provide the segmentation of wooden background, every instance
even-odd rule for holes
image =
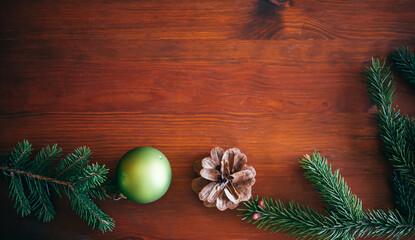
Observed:
[[[93,151],[94,160],[114,170],[120,157],[131,148],[144,145],[158,148],[169,158],[173,173],[172,184],[167,194],[155,203],[141,205],[126,201],[99,201],[99,206],[116,220],[116,230],[105,234],[92,230],[71,210],[67,199],[55,199],[58,214],[52,222],[45,224],[36,222],[34,217],[17,218],[7,195],[7,183],[0,182],[0,239],[290,239],[281,234],[271,234],[239,220],[237,211],[206,209],[190,188],[191,180],[196,176],[192,169],[193,162],[206,156],[213,146],[237,147],[247,154],[248,160],[257,170],[257,182],[252,189],[255,195],[295,200],[319,209],[323,207],[322,201],[305,178],[297,160],[302,154],[320,150],[343,175],[354,192],[363,200],[365,208],[393,208],[389,178],[390,169],[381,152],[372,105],[368,99],[361,72],[372,56],[386,57],[394,48],[406,45],[415,50],[415,4],[413,0],[296,0],[276,6],[265,0],[140,0],[1,0],[0,9],[0,150],[9,151],[18,140],[29,139],[37,150],[48,144],[59,143],[66,153],[79,146],[88,145]],[[415,90],[397,77],[398,103],[404,114],[415,115]]]

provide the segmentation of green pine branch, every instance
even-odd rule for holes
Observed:
[[[352,194],[350,189],[337,170],[333,172],[332,168],[320,154],[314,153],[311,157],[306,155],[300,161],[301,165],[305,170],[305,175],[327,205],[325,212],[318,212],[306,206],[291,201],[287,205],[284,201],[265,198],[259,201],[258,197],[245,203],[245,208],[241,209],[243,219],[256,224],[258,228],[268,229],[272,232],[284,232],[298,239],[319,239],[350,240],[362,237],[382,237],[386,239],[396,239],[415,236],[415,120],[405,116],[401,116],[398,108],[392,105],[395,99],[393,77],[387,64],[376,59],[372,59],[372,63],[365,73],[368,79],[367,87],[370,98],[378,109],[377,118],[380,130],[380,137],[384,144],[384,151],[394,170],[392,181],[395,193],[396,210],[362,210],[362,203],[356,195]],[[413,60],[413,55],[409,55]]]
[[[89,225],[93,226],[93,228],[97,227],[101,232],[112,231],[115,225],[112,219],[108,215],[101,211],[98,207],[89,197],[86,193],[73,190],[67,194],[71,201],[72,208],[86,221],[87,221]]]
[[[363,73],[368,77],[367,85],[369,96],[372,101],[378,107],[377,119],[380,130],[380,135],[383,142],[383,148],[386,155],[393,168],[397,171],[411,183],[415,186],[415,151],[413,143],[414,141],[414,120],[409,119],[407,116],[401,116],[399,111],[396,106],[394,108],[392,105],[396,97],[394,94],[394,90],[393,77],[390,71],[390,67],[386,65],[386,61],[379,61],[379,59],[372,59],[372,65],[366,69],[369,71]]]
[[[31,207],[28,199],[25,194],[22,182],[21,176],[12,172],[9,175],[10,179],[9,192],[9,197],[13,200],[14,204],[14,208],[16,209],[17,213],[21,215],[22,217],[25,216],[29,215],[31,212]]]
[[[55,211],[52,203],[50,199],[50,193],[48,189],[47,185],[44,181],[34,178],[28,178],[27,181],[31,181],[31,184],[28,184],[29,188],[29,202],[32,203],[32,208],[39,221],[43,220],[45,222],[52,220],[56,212]],[[46,191],[42,191],[42,189],[46,189]]]
[[[369,236],[399,239],[405,236],[415,236],[415,224],[401,215],[399,211],[389,210],[362,210],[361,201],[354,195],[350,191],[350,189],[337,171],[331,173],[331,168],[323,157],[316,153],[311,156],[306,155],[300,162],[306,170],[306,176],[310,179],[314,186],[329,206],[326,212],[319,212],[308,207],[292,201],[287,204],[281,200],[273,200],[269,198],[265,198],[261,200],[257,198],[244,203],[245,208],[238,210],[242,211],[242,219],[257,225],[258,228],[268,230],[272,232],[286,232],[287,236],[292,236],[298,239],[318,239],[351,240],[360,237],[369,237]]]
[[[65,158],[61,160],[56,170],[57,175],[56,178],[61,179],[63,179],[76,173],[82,168],[89,162],[89,158],[92,152],[91,153],[90,149],[84,146],[75,150],[74,153],[72,153],[68,154]]]
[[[398,211],[394,210],[364,210],[364,217],[363,221],[357,222],[356,227],[353,233],[357,237],[373,237],[389,239],[399,239],[407,236],[411,237],[415,236],[415,225],[407,222],[407,221]]]
[[[304,205],[291,201],[287,204],[285,201],[266,198],[262,199],[262,205],[257,196],[257,198],[244,203],[246,208],[238,210],[243,210],[242,219],[257,225],[257,228],[276,232],[285,231],[286,235],[295,237],[299,239],[309,238],[310,239],[344,239],[344,237],[348,235],[349,229],[353,226],[344,226],[334,217],[325,215]],[[257,219],[253,219],[252,216],[259,213],[260,214]]]
[[[351,220],[358,220],[362,219],[362,202],[358,199],[356,195],[352,194],[350,189],[340,175],[338,169],[332,174],[332,167],[327,162],[325,158],[323,158],[318,154],[314,153],[311,158],[309,155],[305,155],[303,159],[300,160],[301,165],[305,170],[305,177],[309,179],[315,189],[321,196],[327,205],[327,209],[330,214],[334,214],[340,217]]]
[[[392,63],[394,68],[406,79],[413,85],[415,85],[415,56],[413,52],[409,51],[408,47],[402,47],[401,49],[397,49],[391,54],[390,59]]]
[[[61,156],[62,149],[58,148],[57,144],[55,144],[51,147],[49,146],[45,146],[47,147],[41,149],[41,150],[36,156],[30,167],[30,171],[40,175],[47,175],[50,170],[50,166],[55,160]]]
[[[101,186],[97,187],[89,189],[88,194],[89,197],[93,199],[105,200],[107,198],[111,198],[108,191],[105,188],[105,186]],[[115,192],[110,192],[114,194],[117,192],[113,191]]]
[[[19,142],[12,152],[8,155],[4,153],[0,154],[0,170],[9,182],[9,196],[14,203],[14,207],[19,215],[26,216],[33,212],[40,221],[48,222],[54,218],[55,212],[53,204],[51,200],[51,191],[53,190],[61,197],[63,191],[70,200],[73,210],[90,225],[94,228],[98,228],[101,232],[110,231],[115,227],[114,222],[108,215],[101,211],[98,207],[91,199],[104,199],[109,197],[106,190],[102,187],[106,184],[108,169],[96,163],[92,164],[88,164],[92,152],[87,147],[82,147],[77,149],[58,162],[56,170],[51,167],[54,163],[61,155],[62,150],[55,145],[45,147],[32,159],[29,158],[32,150],[31,145],[28,141],[24,140],[23,142]]]
[[[401,175],[399,171],[394,171],[392,178],[392,182],[394,191],[394,195],[396,206],[399,211],[407,220],[410,224],[415,224],[415,188],[412,184],[408,182],[406,178]]]
[[[23,141],[23,143],[19,142],[10,155],[9,160],[11,166],[13,166],[17,167],[25,165],[26,161],[27,162],[30,155],[32,151],[31,144],[28,142],[27,141]]]

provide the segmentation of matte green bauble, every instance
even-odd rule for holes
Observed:
[[[117,180],[118,186],[122,194],[129,200],[139,203],[148,203],[156,201],[166,193],[170,185],[172,176],[171,167],[168,160],[163,153],[156,149],[151,147],[139,147],[128,151],[120,160],[117,169]]]

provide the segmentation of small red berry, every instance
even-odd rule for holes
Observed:
[[[259,213],[255,213],[251,216],[253,217],[251,218],[255,220],[260,218],[261,216],[261,214]]]
[[[260,200],[258,204],[263,210],[264,208],[264,204],[262,200]]]

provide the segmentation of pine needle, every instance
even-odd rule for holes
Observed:
[[[329,214],[334,214],[340,217],[350,220],[362,220],[362,203],[360,199],[358,199],[356,195],[352,194],[350,189],[340,175],[338,170],[332,173],[332,167],[327,162],[325,158],[321,157],[319,153],[314,153],[311,158],[309,155],[305,155],[303,159],[300,160],[301,166],[306,170],[305,177],[308,178],[313,185],[315,190],[319,193],[327,205]]]
[[[403,47],[400,49],[396,49],[391,55],[390,59],[392,63],[394,68],[406,79],[413,85],[415,86],[415,56],[413,52],[409,51],[408,47]]]
[[[106,182],[108,170],[104,165],[100,166],[98,163],[87,165],[92,152],[88,148],[84,147],[79,148],[62,159],[54,171],[49,171],[52,165],[60,157],[62,150],[55,145],[45,147],[37,154],[33,160],[30,159],[31,150],[31,144],[26,140],[18,143],[15,148],[9,155],[2,153],[0,155],[0,170],[9,182],[9,197],[13,200],[16,211],[22,216],[29,215],[32,211],[37,216],[38,220],[47,222],[53,219],[55,215],[55,211],[51,198],[51,190],[53,190],[61,197],[60,191],[63,191],[71,201],[73,210],[79,214],[81,218],[94,228],[98,228],[101,232],[112,231],[115,225],[113,220],[107,215],[101,211],[91,198],[104,199],[110,197],[101,186]]]

